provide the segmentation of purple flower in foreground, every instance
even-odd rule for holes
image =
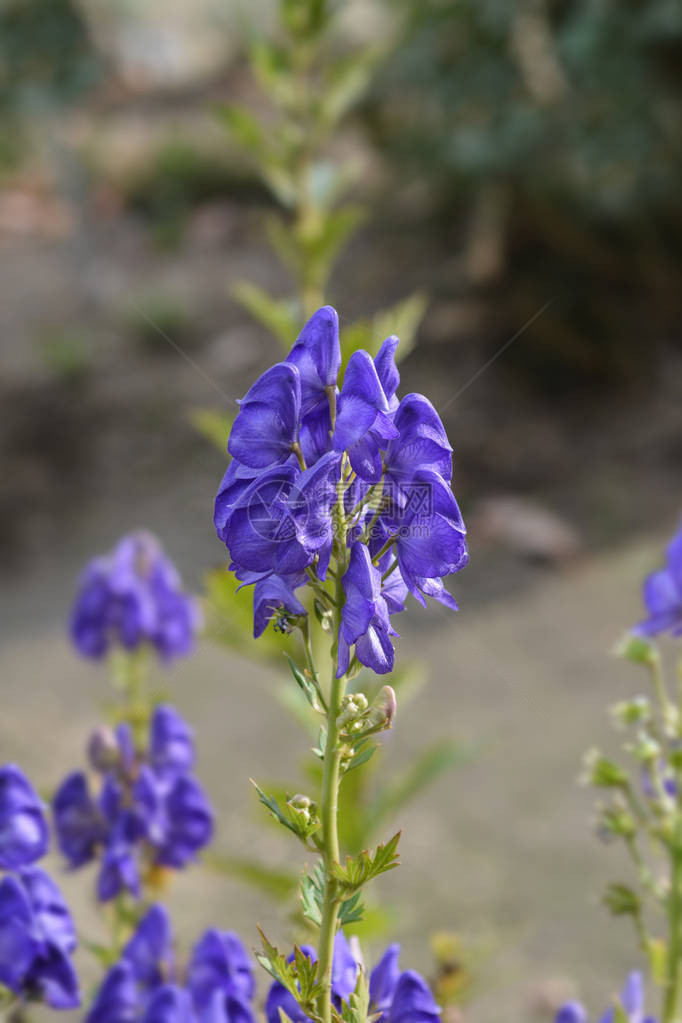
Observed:
[[[381,1014],[378,1019],[382,1023],[436,1023],[440,1018],[440,1011],[427,984],[419,974],[413,971],[400,971],[398,964],[400,946],[396,944],[390,946],[370,975],[370,1009]]]
[[[368,353],[361,350],[353,353],[347,367],[339,400],[339,409],[333,441],[334,449],[340,452],[347,451],[352,468],[362,480],[372,483],[378,483],[382,475],[381,449],[385,447],[387,442],[398,437],[398,431],[391,420],[389,404],[383,389],[374,363]]]
[[[75,929],[68,909],[57,887],[45,872],[35,866],[4,877],[0,883],[0,981],[16,994],[28,1000],[42,1000],[55,1009],[76,1008],[80,1003],[78,983],[70,957],[76,946]]]
[[[625,1019],[630,1023],[656,1023],[655,1017],[645,1016],[644,1003],[644,989],[642,976],[639,971],[634,971],[629,974],[618,1001],[618,1006],[625,1015]],[[555,1023],[589,1023],[589,1017],[584,1007],[579,1002],[569,1002],[560,1008],[555,1018]],[[599,1023],[616,1023],[616,1009],[612,1007],[601,1017]]]
[[[635,627],[635,632],[641,635],[652,636],[669,631],[674,636],[682,636],[682,526],[669,545],[667,551],[667,563],[666,567],[649,575],[643,586],[643,597],[649,616]]]
[[[305,601],[294,592],[300,586],[326,580],[331,558],[344,581],[345,609],[341,640],[341,664],[348,666],[349,648],[355,644],[358,659],[379,674],[391,671],[393,660],[391,616],[403,610],[408,591],[423,604],[428,596],[455,610],[457,605],[444,586],[444,578],[463,569],[468,557],[463,520],[451,489],[452,449],[437,411],[423,395],[411,394],[399,400],[400,376],[396,365],[397,337],[387,337],[374,359],[364,350],[355,351],[347,364],[340,393],[337,381],[341,363],[337,313],[324,306],[305,325],[285,363],[278,364],[257,380],[243,401],[227,446],[234,457],[221,482],[214,508],[214,527],[230,553],[230,568],[243,585],[254,585],[254,634],[259,637],[271,620],[284,631],[305,613]],[[371,557],[350,553],[356,543],[369,550]]]
[[[111,967],[104,979],[85,1023],[216,1023],[256,1023],[250,1003],[255,987],[252,964],[241,941],[234,934],[212,930],[206,932],[195,946],[186,972],[179,969],[172,954],[172,936],[169,918],[163,906],[154,905],[145,914],[123,952],[121,959]]]
[[[240,410],[233,425],[228,442],[228,452],[244,465],[257,469],[263,469],[283,463],[290,455],[298,440],[299,422],[301,407],[301,384],[300,375],[297,368],[287,363],[279,363],[264,373],[252,386],[247,394],[240,402]]]
[[[346,599],[342,611],[342,621],[339,637],[339,646],[337,678],[348,670],[350,648],[354,643],[358,660],[379,674],[385,674],[393,670],[394,652],[390,636],[398,636],[391,626],[386,601],[381,592],[381,571],[372,564],[368,548],[359,542],[355,542],[351,549],[349,568],[342,579]]]
[[[0,869],[13,870],[30,865],[47,853],[49,839],[47,824],[44,811],[44,805],[23,773],[16,765],[8,764],[0,768]]]
[[[95,558],[85,570],[71,617],[71,636],[76,647],[83,656],[97,658],[104,656],[113,645],[132,651],[145,644],[152,645],[164,661],[191,651],[200,623],[199,607],[195,599],[183,592],[179,576],[157,540],[150,533],[140,531],[125,536],[110,555]]]

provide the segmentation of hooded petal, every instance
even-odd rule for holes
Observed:
[[[61,1010],[77,1008],[80,1004],[80,994],[78,981],[73,964],[65,951],[57,945],[47,942],[33,963],[26,981],[27,987],[33,991],[38,991],[42,1000],[53,1009]]]
[[[154,770],[159,774],[166,777],[172,777],[191,770],[195,760],[194,738],[192,730],[177,711],[169,705],[159,705],[155,709],[151,719],[149,749],[149,761]]]
[[[79,867],[94,858],[98,846],[106,837],[107,827],[90,794],[87,778],[83,772],[74,772],[64,780],[55,794],[53,802],[54,821],[59,849],[73,867]]]
[[[388,1016],[388,1023],[439,1023],[441,1011],[435,1002],[428,986],[422,977],[414,971],[406,971],[401,974],[396,987],[392,1004]]]
[[[370,998],[372,1009],[383,1013],[390,1009],[401,972],[398,965],[401,948],[399,944],[392,944],[388,948],[379,962],[371,972],[369,984]]]
[[[336,311],[330,306],[324,306],[316,311],[305,325],[286,361],[296,365],[300,372],[302,388],[302,408],[304,416],[321,401],[327,401],[324,388],[335,386],[341,363],[338,317]]]
[[[555,1018],[555,1023],[589,1023],[587,1014],[583,1006],[577,1002],[570,1002],[560,1008]]]
[[[296,616],[306,615],[306,609],[297,598],[288,582],[280,576],[272,575],[257,582],[254,589],[254,637],[258,638],[264,631],[271,618],[282,611],[289,615]]]
[[[141,1023],[195,1023],[196,1018],[193,1009],[189,992],[175,985],[167,984],[157,989],[151,998],[142,1017]]]
[[[166,799],[165,812],[168,828],[165,840],[158,850],[157,862],[161,865],[179,868],[185,866],[212,839],[214,822],[213,812],[202,788],[196,780],[188,776],[180,776],[175,782]]]
[[[172,963],[172,936],[170,919],[166,910],[160,903],[151,906],[139,923],[134,933],[123,950],[122,959],[129,963],[133,974],[138,984],[150,989],[155,988],[171,975]]]
[[[59,947],[66,953],[72,953],[77,945],[76,930],[70,912],[58,887],[49,875],[39,867],[29,867],[20,872],[21,880],[28,895],[36,925],[43,939]]]
[[[43,804],[32,786],[21,770],[15,764],[8,764],[0,768],[0,868],[7,870],[16,869],[29,864],[42,857],[47,851],[49,839]]]
[[[113,966],[106,975],[99,989],[94,1002],[86,1018],[85,1023],[136,1023],[138,1016],[139,1000],[136,983],[130,964],[123,960]]]
[[[187,982],[197,1010],[202,1011],[210,1005],[216,991],[239,998],[248,1000],[253,997],[255,990],[255,981],[252,961],[239,937],[231,932],[221,932],[215,929],[210,929],[204,933],[194,948],[188,969]]]
[[[20,993],[25,978],[41,946],[40,938],[35,931],[32,911],[27,892],[16,877],[9,875],[0,880],[0,982],[16,993]]]
[[[301,384],[299,372],[294,366],[287,363],[279,363],[267,371],[256,381],[240,404],[240,410],[231,429],[228,445],[228,452],[244,465],[256,468],[265,468],[285,461],[291,453],[292,445],[298,440],[298,430],[301,408]]]
[[[395,362],[395,353],[399,343],[398,336],[390,335],[383,343],[374,361],[375,367],[383,390],[388,402],[390,411],[393,412],[398,406],[398,400],[396,394],[400,381],[400,375]]]
[[[357,977],[358,965],[353,955],[348,941],[341,930],[335,935],[332,972],[332,994],[339,1001],[347,1001],[355,988]]]

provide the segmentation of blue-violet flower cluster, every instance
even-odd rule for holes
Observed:
[[[195,757],[193,736],[187,724],[171,706],[160,705],[154,710],[150,724],[148,748],[142,751],[135,748],[130,727],[124,722],[114,732],[104,729],[97,730],[90,743],[90,763],[100,777],[99,791],[93,795],[87,773],[75,771],[65,779],[54,796],[53,811],[59,848],[73,869],[99,858],[97,895],[101,901],[109,900],[126,890],[139,897],[143,879],[155,868],[183,868],[211,840],[213,829],[213,814],[203,789],[192,773]]]
[[[641,972],[634,971],[629,974],[620,996],[619,1007],[628,1023],[656,1023],[654,1016],[645,1016],[644,999],[644,987]],[[589,1017],[584,1007],[579,1002],[569,1002],[560,1009],[555,1018],[555,1023],[589,1023]],[[598,1023],[616,1023],[616,1019],[622,1016],[616,1017],[616,1009],[611,1006],[601,1018]]]
[[[44,1001],[54,1009],[70,1009],[79,1006],[79,988],[71,957],[76,947],[76,933],[69,911],[58,888],[46,872],[34,864],[48,851],[49,838],[43,804],[28,780],[16,766],[10,764],[0,768],[0,868],[9,872],[0,881],[0,982],[23,1001]]]
[[[178,572],[155,537],[143,530],[123,537],[110,554],[93,559],[85,569],[71,618],[71,636],[76,647],[83,656],[100,659],[113,645],[133,652],[144,645],[151,645],[164,661],[189,653],[201,623],[200,609],[197,600],[184,592]]]
[[[652,636],[669,631],[673,636],[682,636],[682,525],[667,548],[667,566],[648,576],[643,585],[643,598],[649,616],[637,626],[635,631],[641,635]]]
[[[234,933],[208,929],[195,945],[188,964],[182,970],[174,958],[171,924],[163,905],[155,904],[147,911],[118,961],[108,970],[84,1023],[217,1023],[256,1023],[251,1004],[256,989],[252,962],[239,938]]]
[[[444,586],[443,578],[462,569],[468,560],[463,519],[451,490],[452,451],[441,420],[430,402],[420,394],[397,395],[400,378],[394,359],[399,339],[389,336],[374,359],[363,349],[352,353],[339,390],[338,382],[341,360],[337,313],[330,307],[322,307],[307,322],[286,360],[265,371],[243,398],[227,444],[232,458],[216,496],[214,521],[218,535],[228,548],[232,569],[242,584],[254,584],[254,634],[260,636],[270,618],[296,620],[307,612],[295,591],[310,580],[325,583],[333,552],[342,566],[344,603],[339,649],[339,672],[347,670],[353,646],[357,660],[380,674],[393,670],[392,615],[403,610],[408,591],[424,604],[427,595],[454,609],[456,605]]]
[[[370,975],[370,1012],[375,1023],[438,1023],[441,1013],[425,980],[415,971],[401,971],[398,964],[401,946],[394,944],[389,947]],[[335,938],[332,974],[332,1001],[339,1012],[343,1002],[347,1002],[355,987],[359,968],[350,946],[343,933],[339,932]],[[266,1002],[265,1010],[267,1023],[281,1023],[280,1009],[294,1023],[310,1023],[293,998],[279,982],[274,982],[271,986]],[[302,946],[302,951],[316,961],[316,951],[308,946]]]

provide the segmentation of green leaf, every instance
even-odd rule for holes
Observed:
[[[378,747],[374,744],[366,747],[354,755],[350,761],[344,769],[344,775],[357,768],[367,763],[373,756],[376,752]]]
[[[340,250],[368,214],[364,208],[356,204],[349,204],[322,217],[317,231],[298,238],[299,242],[316,268],[319,280],[324,281]]]
[[[355,50],[348,58],[334,62],[331,66],[327,81],[320,102],[319,113],[321,121],[329,127],[335,125],[361,98],[367,92],[374,71],[382,55],[382,51],[376,47],[360,52]]]
[[[321,990],[321,985],[317,981],[317,965],[296,946],[294,950],[294,958],[292,962],[287,962],[287,957],[268,941],[263,931],[258,928],[264,950],[256,956],[262,967],[289,992],[307,1016],[315,1016],[315,1001]]]
[[[298,335],[301,326],[296,311],[295,304],[288,300],[280,300],[272,298],[264,289],[245,281],[239,281],[232,288],[232,293],[239,303],[256,319],[275,335],[287,350],[292,346]]]
[[[299,669],[288,654],[285,654],[293,676],[297,684],[305,697],[307,701],[314,710],[321,713],[326,711],[326,705],[318,686],[314,680]]]
[[[224,413],[214,409],[198,408],[190,411],[188,415],[188,421],[193,428],[212,443],[225,455],[227,442],[235,416]]]
[[[604,903],[613,915],[618,916],[631,915],[636,917],[641,912],[641,905],[639,897],[631,887],[625,884],[619,883],[610,883],[603,898]]]
[[[359,891],[341,904],[339,911],[339,921],[342,927],[359,922],[364,918],[365,908]]]
[[[383,873],[395,868],[400,864],[396,849],[400,838],[400,831],[386,843],[379,845],[373,854],[366,850],[362,852],[355,858],[347,857],[344,868],[339,864],[333,864],[331,869],[333,875],[345,891],[352,893],[358,891],[369,881]]]
[[[294,276],[298,276],[302,256],[300,248],[297,242],[293,237],[288,225],[281,217],[273,215],[266,218],[265,223],[265,230],[270,244],[282,263]]]
[[[297,885],[297,879],[295,875],[285,871],[276,870],[251,859],[232,857],[226,857],[213,853],[208,853],[202,858],[202,862],[215,871],[228,876],[234,877],[248,884],[278,901],[288,901],[295,892]]]
[[[369,1016],[370,995],[368,982],[364,971],[361,967],[358,972],[358,976],[354,992],[351,995],[347,1003],[343,1005],[342,1016],[343,1023],[367,1023]],[[376,1018],[373,1014],[372,1019]]]
[[[664,986],[666,981],[667,959],[667,946],[665,941],[661,939],[648,939],[647,944],[646,951],[649,962],[649,967],[652,978],[655,984],[659,986]]]
[[[260,800],[274,818],[306,844],[308,839],[320,829],[321,825],[316,805],[306,797],[297,796],[287,801],[285,807],[281,808],[276,799],[268,795],[251,778],[251,782],[257,790]]]
[[[226,104],[217,106],[216,111],[218,117],[228,129],[236,142],[253,157],[258,157],[262,155],[265,145],[265,138],[262,126],[254,116],[243,107],[235,104]]]
[[[324,863],[320,859],[310,874],[304,875],[301,882],[301,894],[303,906],[303,915],[317,926],[321,926],[322,920],[322,909],[324,897],[325,879]]]
[[[343,331],[341,339],[342,361],[345,367],[352,353],[362,347],[375,357],[385,338],[395,333],[401,340],[396,353],[397,361],[404,359],[415,347],[417,329],[427,307],[428,299],[424,292],[417,292],[396,305],[375,315],[369,319],[358,321]]]

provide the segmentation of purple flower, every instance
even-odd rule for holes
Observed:
[[[682,636],[682,525],[668,547],[666,567],[650,575],[644,582],[643,591],[644,602],[649,613],[649,617],[637,625],[634,631],[645,636],[654,636],[668,631],[674,636]]]
[[[0,768],[0,869],[13,870],[32,864],[47,852],[49,839],[43,804],[28,780],[15,764],[8,764]]]
[[[152,997],[142,1018],[142,1023],[195,1023],[196,1019],[189,993],[178,986],[169,984],[158,988]]]
[[[452,491],[444,479],[434,472],[418,470],[413,477],[413,484],[418,485],[428,504],[424,512],[416,501],[404,511],[395,538],[395,547],[401,576],[408,589],[419,602],[425,605],[424,595],[430,596],[456,610],[456,605],[443,586],[442,577],[460,571],[468,561],[464,523]]]
[[[136,983],[143,989],[154,990],[172,975],[173,965],[171,922],[166,910],[161,904],[153,904],[138,924],[135,932],[123,950],[122,959],[129,964]]]
[[[74,644],[83,656],[101,658],[114,644],[132,651],[145,644],[152,644],[164,661],[191,651],[200,623],[199,607],[194,598],[183,592],[178,574],[156,539],[146,532],[136,532],[123,538],[110,555],[93,559],[84,573],[71,618],[71,633]]]
[[[427,984],[419,974],[410,970],[401,972],[398,965],[400,946],[395,944],[390,946],[370,975],[370,1008],[375,1012],[380,1012],[379,1023],[436,1023],[440,1019],[441,1011],[434,1001],[433,996]]]
[[[339,1010],[342,1002],[347,1000],[355,987],[358,967],[343,932],[339,932],[335,937],[332,973],[332,997],[335,1007]],[[309,1018],[305,1016],[293,997],[279,982],[275,981],[271,986],[266,1000],[265,1013],[267,1023],[280,1023],[280,1008],[293,1023],[310,1023]],[[311,946],[302,945],[300,950],[315,962],[318,956]],[[292,955],[288,961],[294,960]]]
[[[158,705],[155,710],[150,725],[149,762],[154,771],[160,776],[172,778],[192,770],[195,760],[195,750],[192,730],[176,710],[168,705]]]
[[[54,821],[59,847],[71,867],[77,868],[101,855],[97,884],[98,899],[105,902],[126,890],[137,896],[141,893],[141,855],[151,865],[180,868],[188,864],[211,839],[213,830],[213,813],[203,790],[191,773],[195,758],[192,732],[179,714],[170,706],[160,705],[151,716],[149,750],[135,752],[128,726],[120,725],[116,731],[116,744],[107,739],[108,754],[100,769],[103,776],[99,795],[92,796],[86,775],[80,771],[69,775],[58,789],[53,802]]]
[[[334,449],[339,452],[347,451],[353,469],[361,479],[371,483],[378,483],[382,475],[381,449],[385,447],[387,442],[397,437],[398,432],[389,415],[390,409],[375,366],[367,352],[360,350],[353,353],[346,369],[339,402],[339,410],[333,440]]]
[[[395,362],[395,353],[400,340],[394,335],[390,335],[383,343],[374,361],[377,374],[389,406],[389,410],[392,414],[398,408],[399,402],[396,394],[400,381],[400,375]]]
[[[639,971],[631,971],[620,994],[619,1006],[629,1023],[657,1023],[654,1017],[644,1015],[644,988],[642,976]],[[577,1002],[569,1002],[560,1008],[555,1018],[555,1023],[589,1023],[589,1017],[583,1006]],[[600,1023],[616,1023],[616,1008],[610,1008],[600,1019]]]
[[[315,412],[328,407],[329,389],[335,389],[341,362],[338,319],[336,311],[331,306],[325,306],[317,310],[304,326],[286,361],[298,369],[301,383],[301,412],[305,418]]]
[[[398,635],[391,627],[386,601],[381,592],[381,571],[372,564],[368,548],[359,541],[352,545],[349,566],[343,577],[345,600],[342,611],[342,621],[339,637],[339,645],[337,678],[348,670],[350,648],[354,643],[358,660],[379,674],[385,674],[393,670],[394,652],[390,637]]]
[[[294,593],[294,587],[300,585],[305,581],[305,577],[293,576],[282,577],[275,575],[270,575],[255,583],[253,600],[254,606],[254,638],[258,638],[264,631],[269,621],[274,617],[278,619],[283,617],[286,622],[287,616],[297,617],[306,615],[306,610]]]
[[[85,1019],[85,1023],[138,1023],[139,998],[136,981],[131,964],[122,959],[108,970],[98,991],[92,1006]]]
[[[283,463],[290,456],[298,438],[301,403],[301,378],[297,368],[287,363],[279,363],[267,371],[256,381],[240,404],[240,410],[231,429],[228,445],[228,452],[244,465],[257,469],[263,469]]]
[[[209,1008],[217,990],[223,995],[247,1001],[252,1000],[255,990],[255,981],[252,961],[239,937],[233,933],[209,929],[195,945],[188,969],[187,980],[188,987],[192,994],[197,1011],[201,1012]]]
[[[59,891],[47,874],[38,867],[28,867],[16,874],[8,875],[0,881],[0,981],[17,994],[28,999],[39,999],[56,1009],[76,1008],[80,1002],[77,978],[70,958],[76,946],[75,929],[68,910]]]
[[[165,909],[153,904],[139,923],[120,960],[108,971],[85,1023],[195,1023],[256,1023],[250,1004],[255,988],[252,964],[239,938],[230,932],[207,931],[195,945],[185,978],[173,960],[171,924]]]
[[[437,473],[446,481],[450,481],[452,472],[452,449],[439,416],[431,403],[422,394],[408,394],[401,401],[394,418],[394,424],[400,437],[388,443],[384,460],[386,476],[392,485],[391,497],[403,509],[409,497],[409,486],[417,472],[426,470]]]

